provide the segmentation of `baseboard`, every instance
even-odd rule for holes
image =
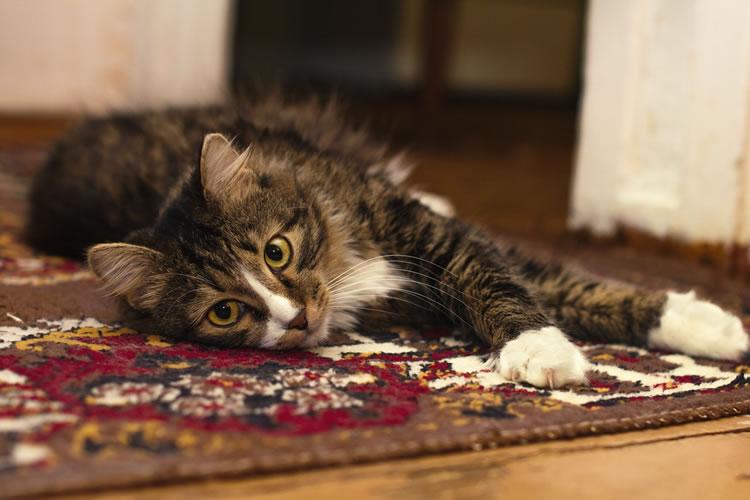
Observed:
[[[728,245],[723,243],[686,241],[675,237],[659,237],[642,230],[621,224],[612,236],[603,236],[595,235],[587,229],[573,231],[575,238],[581,240],[625,245],[645,252],[685,259],[718,269],[732,278],[750,281],[750,258],[748,253],[750,249],[747,244],[736,244]]]

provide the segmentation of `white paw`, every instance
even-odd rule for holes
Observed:
[[[500,350],[499,354],[491,357],[488,364],[496,369],[506,379],[516,381],[524,381],[538,387],[546,387],[553,388],[587,383],[586,373],[590,365],[578,347],[568,340],[558,328],[551,326],[535,330],[529,330],[524,332],[515,339],[509,342]]]
[[[445,197],[431,193],[416,190],[411,192],[411,196],[437,214],[446,217],[451,217],[455,216],[455,209],[451,202]]]
[[[697,299],[692,291],[684,294],[667,292],[667,301],[658,327],[651,330],[649,334],[649,346],[657,348],[681,352],[686,354],[717,359],[738,360],[750,349],[750,340],[739,318],[709,302]]]

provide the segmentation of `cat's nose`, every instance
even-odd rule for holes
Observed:
[[[301,330],[305,330],[308,328],[308,324],[306,316],[306,311],[303,307],[296,316],[288,323],[287,328],[289,330],[296,329]]]

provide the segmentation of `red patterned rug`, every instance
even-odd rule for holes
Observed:
[[[89,488],[224,475],[258,473],[494,446],[645,428],[750,412],[750,366],[617,346],[587,345],[583,347],[594,366],[589,387],[572,390],[541,390],[503,380],[497,373],[482,369],[483,349],[469,338],[454,337],[447,331],[379,331],[350,333],[341,345],[307,351],[277,352],[249,349],[220,349],[173,341],[119,327],[112,305],[99,295],[90,274],[76,263],[34,254],[18,242],[26,170],[5,168],[0,174],[0,345],[0,495],[39,494]],[[661,286],[673,283],[682,287],[702,278],[702,271],[686,273],[684,268],[657,265],[664,276],[645,276],[643,260],[587,258],[590,265],[624,278]],[[747,296],[707,278],[713,294],[736,309]]]

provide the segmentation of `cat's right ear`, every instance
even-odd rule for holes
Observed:
[[[200,161],[200,168],[201,180],[205,193],[220,199],[227,195],[230,190],[247,171],[246,165],[249,154],[249,148],[240,154],[227,139],[221,133],[212,133],[205,136],[202,147]]]
[[[91,269],[104,284],[107,291],[113,295],[123,298],[133,307],[137,309],[149,309],[155,306],[160,300],[163,283],[160,278],[159,264],[162,254],[155,250],[146,247],[124,243],[109,243],[94,245],[88,252],[88,262]]]

